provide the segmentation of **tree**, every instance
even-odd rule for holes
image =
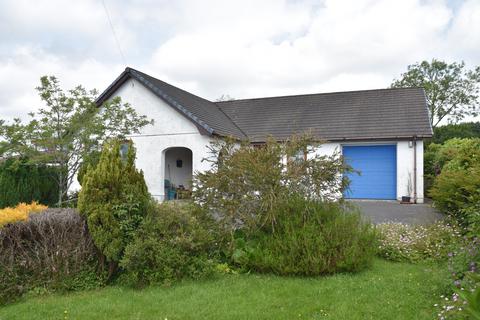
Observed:
[[[454,124],[468,116],[475,116],[479,115],[480,65],[471,70],[465,70],[465,62],[447,64],[446,62],[433,59],[431,62],[425,61],[408,66],[407,71],[401,75],[401,78],[393,81],[391,87],[423,87],[425,91],[427,103],[430,113],[430,122],[432,127],[436,127],[442,120],[447,119]]]
[[[441,144],[450,139],[455,138],[480,138],[480,122],[469,122],[467,123],[450,124],[442,126],[438,126],[434,129],[434,133],[431,142],[438,144]]]
[[[53,76],[43,76],[41,80],[41,85],[36,88],[45,106],[39,109],[37,113],[30,113],[31,120],[25,123],[17,118],[10,123],[0,120],[0,157],[17,157],[28,158],[33,163],[38,163],[56,167],[55,173],[52,177],[58,186],[58,203],[60,207],[84,159],[92,152],[99,149],[103,141],[114,137],[123,138],[132,133],[138,133],[141,128],[153,122],[145,116],[137,114],[135,110],[127,103],[123,103],[119,97],[115,98],[98,108],[95,101],[98,92],[94,90],[88,91],[81,86],[65,92],[60,88],[59,81]]]
[[[215,100],[215,102],[234,101],[236,99],[232,97],[228,94],[222,94],[220,97]]]
[[[116,139],[105,143],[97,166],[88,170],[83,179],[83,186],[80,192],[78,202],[78,208],[81,214],[87,218],[88,227],[96,246],[102,253],[109,263],[109,276],[113,275],[127,245],[131,242],[147,211],[150,198],[142,171],[138,171],[135,166],[135,149],[130,141],[126,157],[122,157],[120,151],[120,141]]]

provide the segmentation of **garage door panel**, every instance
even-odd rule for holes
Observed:
[[[345,198],[362,199],[396,199],[396,145],[373,145],[369,146],[343,146],[343,154],[349,164],[356,170],[360,172],[360,175],[355,173],[347,174],[351,181],[350,189],[345,192]]]

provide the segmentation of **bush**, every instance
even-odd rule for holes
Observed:
[[[472,232],[480,230],[478,222],[479,222],[478,201],[480,197],[480,163],[475,166],[465,169],[445,168],[442,172],[436,179],[430,193],[434,201],[435,206],[440,210],[452,216],[463,226],[471,229]]]
[[[46,290],[78,290],[100,286],[103,282],[103,277],[97,274],[97,260],[94,245],[88,233],[85,220],[73,209],[49,209],[45,211],[31,216],[25,221],[9,224],[0,229],[0,303],[7,303],[28,292],[42,292]]]
[[[44,211],[47,207],[39,204],[35,202],[30,203],[32,204],[19,203],[16,207],[12,208],[8,207],[0,210],[0,229],[4,225],[15,222],[27,220],[30,214]]]
[[[210,275],[214,272],[215,268],[214,258],[217,251],[217,244],[215,240],[215,225],[214,221],[197,208],[191,205],[183,206],[165,203],[157,206],[146,218],[134,239],[126,248],[125,253],[120,265],[125,270],[125,278],[128,283],[137,286],[143,286],[156,283],[167,284],[183,278],[191,278],[196,279]]]
[[[376,234],[372,225],[364,221],[359,213],[354,209],[338,203],[322,203],[317,201],[307,200],[299,196],[281,200],[274,208],[276,222],[274,226],[266,226],[253,235],[237,238],[233,257],[235,262],[244,268],[260,272],[270,272],[281,275],[305,275],[310,276],[340,272],[353,272],[362,270],[371,264],[376,250]]]
[[[52,177],[56,172],[54,168],[46,166],[28,163],[28,159],[9,158],[0,163],[0,208],[16,205],[21,202],[28,203],[35,201],[47,205],[55,205],[58,195],[58,187]]]
[[[433,143],[429,145],[425,153],[425,174],[429,175],[433,177],[439,175],[444,168],[455,169],[465,169],[480,161],[480,138],[470,139],[463,139],[455,138],[447,141],[442,145]]]
[[[478,234],[480,230],[478,204],[480,197],[480,138],[475,139],[453,139],[449,140],[443,145],[438,145],[432,144],[429,148],[430,155],[426,157],[429,170],[433,170],[436,176],[429,194],[433,198],[435,206],[442,211],[457,219],[461,225],[470,229],[470,232]]]
[[[399,223],[384,223],[377,226],[380,241],[378,254],[383,258],[394,261],[401,261],[416,262],[428,260],[430,261],[445,262],[449,259],[449,255],[453,252],[461,245],[462,241],[461,230],[457,226],[441,221],[429,226],[414,225],[410,225]]]
[[[105,144],[98,165],[93,169],[89,169],[83,179],[83,186],[79,194],[78,207],[80,211],[87,219],[89,229],[96,245],[109,263],[109,275],[111,276],[115,273],[117,264],[121,259],[126,246],[131,242],[138,227],[146,214],[150,198],[144,178],[143,173],[135,168],[135,151],[133,145],[129,144],[128,153],[124,159],[120,153],[120,141],[115,140]]]
[[[449,255],[448,266],[450,277],[447,281],[449,290],[447,294],[441,296],[441,303],[438,304],[438,313],[439,319],[472,319],[468,316],[472,316],[475,320],[474,313],[480,311],[480,300],[475,300],[480,298],[480,238],[464,236],[462,242]]]
[[[343,191],[348,184],[348,179],[342,174],[350,169],[344,162],[340,154],[336,153],[329,156],[320,156],[315,152],[320,143],[309,136],[294,136],[284,142],[278,142],[269,138],[266,143],[259,147],[246,142],[239,146],[236,141],[219,141],[211,145],[212,156],[209,160],[212,164],[212,169],[195,175],[193,181],[193,196],[194,201],[210,212],[214,213],[222,224],[233,231],[241,225],[244,232],[254,232],[262,226],[274,224],[276,219],[275,215],[276,211],[272,209],[278,199],[301,195],[307,199],[322,201],[333,201],[342,197]]]

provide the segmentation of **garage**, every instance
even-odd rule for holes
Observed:
[[[396,193],[396,145],[370,145],[366,146],[343,146],[343,154],[348,164],[361,173],[351,173],[347,175],[351,181],[350,187],[345,193],[345,198],[352,199],[378,199],[393,200],[397,198]]]

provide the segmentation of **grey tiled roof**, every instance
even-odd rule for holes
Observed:
[[[263,141],[270,135],[280,140],[287,138],[293,134],[309,131],[319,138],[331,141],[371,139],[386,139],[407,138],[415,135],[420,138],[431,137],[432,133],[429,121],[424,92],[423,88],[397,88],[395,89],[385,89],[288,96],[228,101],[217,103],[220,107],[242,130],[249,137],[252,142]]]
[[[248,138],[251,142],[263,142],[269,135],[282,140],[296,133],[310,132],[319,138],[331,141],[374,139],[400,139],[416,136],[420,138],[431,137],[432,133],[423,88],[401,88],[315,94],[236,100],[213,103],[134,69],[128,68],[98,97],[97,102],[99,106],[112,95],[129,77],[135,78],[157,95],[197,125],[203,132],[242,139]]]
[[[101,105],[106,100],[118,89],[125,80],[131,77],[137,80],[170,105],[176,109],[200,128],[210,134],[216,134],[222,136],[232,136],[239,139],[245,139],[246,137],[242,132],[224,113],[216,104],[148,75],[132,68],[127,68],[97,99],[97,105]]]

